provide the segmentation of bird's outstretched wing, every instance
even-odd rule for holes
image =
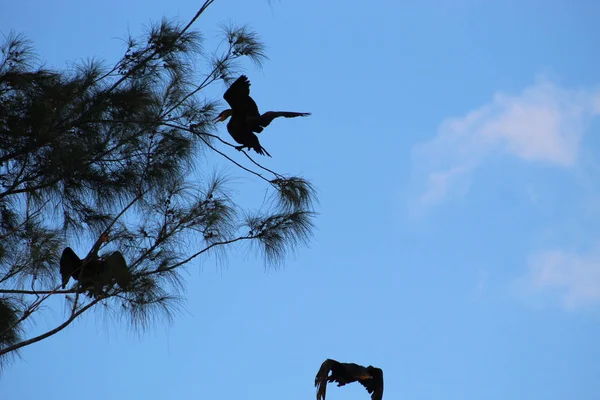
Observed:
[[[382,400],[384,387],[383,382],[383,373],[381,369],[369,366],[367,369],[369,373],[372,377],[371,379],[358,379],[359,383],[364,386],[371,395],[371,400]]]
[[[268,111],[261,115],[259,119],[259,125],[264,128],[268,126],[274,119],[279,117],[292,118],[302,116],[308,116],[312,113],[297,112],[277,111]]]
[[[257,106],[254,100],[250,96],[250,86],[251,84],[247,76],[241,75],[228,89],[224,94],[223,97],[227,102],[235,113],[239,113],[247,116],[258,117],[260,114]]]
[[[317,400],[325,400],[328,375],[332,368],[340,362],[330,359],[326,359],[322,364],[316,375],[315,380],[315,386],[317,389]]]
[[[132,276],[127,266],[127,263],[123,256],[121,252],[116,251],[111,254],[105,258],[106,269],[107,269],[110,277],[115,279],[117,283],[121,289],[126,289],[132,280]]]
[[[60,270],[62,281],[62,288],[65,289],[66,285],[71,277],[77,279],[79,273],[78,269],[81,265],[81,260],[70,247],[66,247],[63,251],[61,256],[60,263]]]
[[[246,75],[241,75],[225,92],[223,96],[232,109],[238,107],[240,103],[244,98],[249,96],[250,90],[250,82]]]

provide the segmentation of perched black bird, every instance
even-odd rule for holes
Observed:
[[[371,400],[382,400],[384,387],[383,382],[383,373],[381,369],[371,366],[366,367],[353,363],[342,363],[332,359],[327,359],[322,364],[315,378],[315,386],[317,389],[317,400],[325,400],[327,382],[337,382],[339,387],[357,381],[371,394]],[[327,375],[331,372],[331,375]]]
[[[94,293],[98,293],[102,290],[103,275],[106,275],[105,261],[98,257],[97,253],[93,253],[82,261],[71,248],[67,247],[63,251],[60,262],[60,271],[62,279],[62,288],[65,289],[66,285],[71,277],[78,281],[83,291],[87,291],[91,298]]]
[[[70,247],[66,247],[63,251],[60,261],[60,271],[62,279],[62,286],[63,290],[71,277],[80,282],[82,286],[87,286],[98,276],[103,273],[104,269],[103,260],[100,259],[97,254],[93,254],[82,261]]]
[[[129,285],[133,277],[127,267],[126,261],[121,253],[117,251],[104,258],[99,257],[97,251],[92,251],[86,259],[81,260],[71,248],[67,247],[63,251],[60,261],[60,270],[62,281],[62,288],[65,289],[66,285],[71,277],[78,281],[83,289],[98,294],[104,286],[114,281],[123,289]],[[108,239],[108,235],[103,235],[100,239],[99,243],[105,243]]]
[[[250,95],[250,83],[246,75],[242,75],[228,88],[223,97],[232,108],[222,111],[214,122],[220,122],[225,121],[228,117],[232,117],[227,124],[227,130],[236,142],[242,145],[235,148],[241,150],[245,147],[254,149],[258,154],[272,156],[260,144],[258,138],[253,132],[259,133],[272,122],[274,118],[283,117],[290,118],[294,117],[311,115],[311,113],[307,113],[280,111],[268,111],[261,115],[255,102]]]

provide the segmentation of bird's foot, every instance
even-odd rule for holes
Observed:
[[[235,149],[239,151],[242,151],[245,146],[241,145],[239,146],[234,146]]]

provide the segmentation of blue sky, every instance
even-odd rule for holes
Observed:
[[[106,320],[102,313],[90,314],[60,334],[25,349],[19,359],[0,378],[0,391],[5,399],[129,399],[248,398],[302,400],[314,398],[313,378],[321,362],[327,358],[382,367],[385,378],[384,399],[560,399],[597,400],[600,396],[600,185],[600,54],[598,50],[600,5],[597,1],[374,1],[367,3],[275,0],[270,7],[267,1],[217,1],[195,26],[206,34],[209,49],[221,22],[249,23],[265,39],[269,60],[261,71],[246,63],[253,95],[261,108],[313,112],[309,118],[274,122],[260,139],[274,158],[263,160],[266,167],[311,178],[319,191],[320,206],[315,240],[277,271],[265,271],[261,258],[236,248],[224,266],[206,258],[190,266],[185,311],[172,323],[139,335]],[[119,38],[164,15],[189,20],[201,3],[186,1],[77,2],[8,1],[0,6],[0,31],[17,30],[27,35],[50,66],[93,56],[116,61],[122,48]],[[357,384],[328,390],[328,400],[357,400],[370,398]],[[261,184],[240,174],[239,201],[253,203]],[[38,322],[34,330],[50,325],[61,315],[60,306]]]

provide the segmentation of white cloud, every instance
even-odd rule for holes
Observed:
[[[600,305],[600,251],[596,251],[585,254],[580,254],[556,250],[549,250],[541,253],[533,257],[530,262],[530,273],[528,280],[530,289],[534,292],[543,292],[554,291],[559,293],[563,305],[570,309],[593,305]]]
[[[421,197],[422,202],[428,204],[434,203],[447,194],[450,189],[456,185],[456,180],[460,180],[464,173],[468,171],[468,168],[464,166],[458,166],[451,169],[443,171],[433,172],[428,176],[427,190]]]
[[[429,204],[438,202],[448,195],[458,185],[464,184],[471,171],[483,162],[487,156],[498,154],[508,154],[528,162],[543,162],[562,167],[569,167],[577,161],[581,139],[587,126],[593,117],[600,114],[600,90],[566,89],[559,86],[540,76],[532,86],[526,88],[518,95],[499,93],[495,94],[491,102],[468,113],[464,117],[449,118],[441,123],[436,137],[429,141],[416,145],[413,149],[413,173],[427,186],[420,196],[420,204]]]

